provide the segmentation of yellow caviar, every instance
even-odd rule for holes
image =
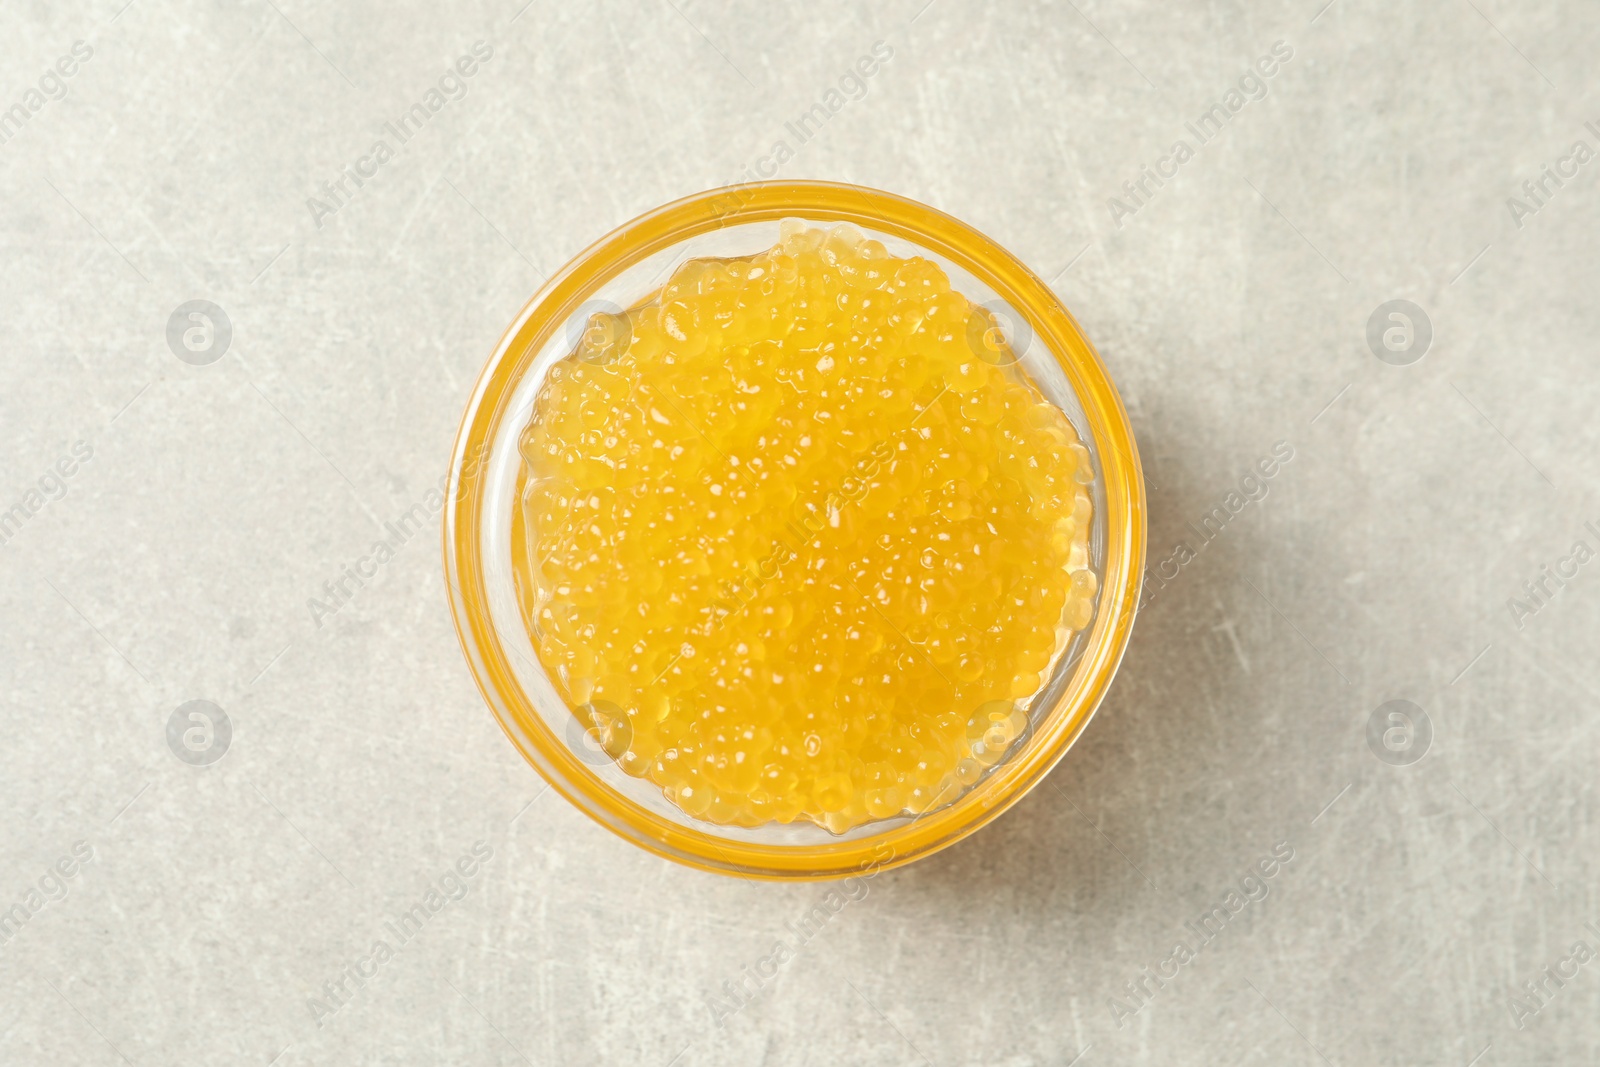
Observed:
[[[1091,623],[1098,584],[1087,557],[1093,467],[1071,424],[1024,375],[991,313],[952,290],[944,271],[924,257],[900,258],[848,226],[825,231],[788,220],[775,247],[749,258],[688,260],[648,300],[624,312],[592,316],[575,350],[551,369],[520,442],[524,465],[518,565],[521,598],[542,664],[582,724],[627,774],[650,778],[688,815],[742,827],[805,819],[838,833],[871,820],[924,811],[952,800],[1000,760],[1028,725],[1027,708],[1071,634]]]

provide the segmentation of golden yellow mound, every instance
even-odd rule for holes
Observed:
[[[523,601],[542,663],[578,716],[628,774],[650,778],[689,815],[742,826],[807,819],[837,833],[867,821],[945,804],[999,760],[1028,722],[1020,704],[1035,694],[1069,634],[1090,624],[1097,584],[1087,559],[1092,464],[1069,422],[1020,371],[987,310],[969,303],[930,260],[896,257],[846,226],[824,231],[786,221],[777,247],[746,259],[687,261],[651,300],[616,316],[595,315],[575,352],[551,369],[524,434]]]

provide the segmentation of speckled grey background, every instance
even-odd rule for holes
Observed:
[[[34,0],[0,6],[0,109],[0,198],[0,709],[0,1061],[9,1064],[370,1064],[1505,1065],[1600,1063],[1600,923],[1596,774],[1600,573],[1597,287],[1600,8],[1579,2],[1341,0],[805,3],[359,3]],[[416,535],[336,613],[315,620],[308,604],[442,476],[464,399],[499,333],[548,273],[599,235],[659,203],[752,173],[781,139],[793,153],[780,175],[854,180],[928,201],[988,232],[1051,281],[1099,347],[1131,410],[1150,480],[1152,564],[1172,557],[1099,718],[1045,785],[972,840],[869,882],[802,946],[793,925],[826,899],[826,886],[754,884],[678,868],[626,845],[563,804],[507,744],[475,693],[447,615],[434,528]],[[787,129],[881,41],[893,54],[804,145]],[[1280,441],[1294,456],[1208,543],[1192,529]],[[491,52],[403,146],[388,128],[481,41]],[[1422,359],[1385,315],[1397,352],[1368,347],[1368,318],[1392,299],[1418,304],[1434,335]],[[221,307],[232,335],[198,333],[169,347],[168,318],[194,299]],[[1162,962],[1231,891],[1240,910],[1187,965]],[[1245,78],[1236,114],[1204,144],[1186,127]],[[1293,855],[1248,903],[1240,881],[1275,848]],[[402,944],[389,928],[433,890],[443,905]],[[1393,699],[1420,706],[1409,731],[1374,712]],[[335,199],[322,188],[356,166],[373,175]],[[800,949],[781,968],[762,964],[780,941]]]

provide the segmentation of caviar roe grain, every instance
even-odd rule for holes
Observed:
[[[899,258],[847,226],[825,231],[786,221],[772,250],[743,259],[686,261],[651,299],[617,316],[593,316],[575,351],[551,369],[520,442],[523,467],[523,598],[540,659],[571,708],[627,774],[651,779],[688,815],[741,827],[805,819],[838,833],[874,819],[921,812],[954,799],[1000,759],[1027,725],[1026,703],[1040,688],[1071,633],[1092,622],[1098,583],[1088,564],[1092,463],[1069,421],[1023,375],[990,313],[953,291],[943,270],[924,257]]]

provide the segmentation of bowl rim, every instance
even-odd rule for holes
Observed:
[[[660,206],[619,227],[586,248],[540,286],[504,332],[471,392],[453,449],[441,528],[445,578],[456,632],[478,689],[510,741],[559,794],[607,828],[653,853],[700,870],[761,879],[821,880],[896,867],[949,846],[991,821],[1034,788],[1077,740],[1098,708],[1126,649],[1139,601],[1146,548],[1145,488],[1137,447],[1123,404],[1099,357],[1071,314],[1040,278],[993,240],[947,213],[895,194],[843,182],[769,181],[706,190]],[[496,437],[518,383],[552,335],[600,286],[628,266],[675,244],[728,225],[777,220],[787,217],[854,224],[895,235],[938,253],[974,274],[1020,312],[1065,374],[1085,412],[1104,481],[1107,544],[1096,618],[1072,678],[1039,720],[1030,742],[955,802],[874,835],[814,845],[773,845],[719,837],[713,823],[687,827],[649,811],[607,786],[555,736],[521,688],[492,620],[484,580],[481,527],[487,481],[481,460]]]

